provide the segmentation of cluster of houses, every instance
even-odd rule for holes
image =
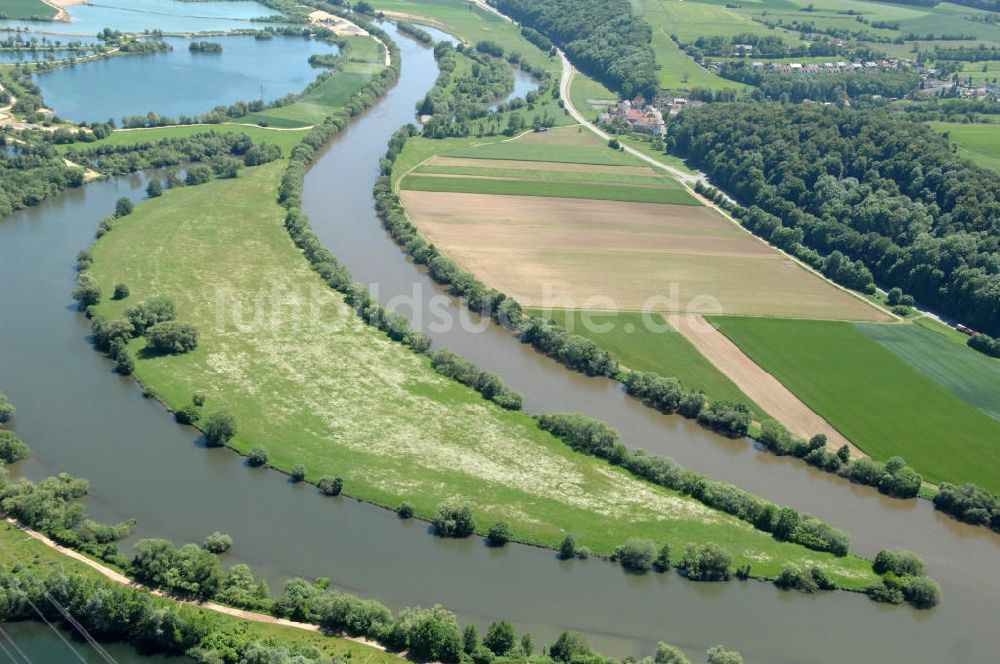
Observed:
[[[751,63],[751,68],[755,70],[782,73],[800,73],[809,74],[832,73],[837,74],[841,73],[865,71],[884,71],[897,70],[900,66],[898,61],[890,59],[873,61],[848,63],[843,61],[818,63],[767,63],[756,61]]]
[[[685,98],[660,95],[655,98],[652,103],[648,103],[643,96],[638,97],[632,100],[619,101],[616,105],[608,107],[598,118],[599,123],[608,125],[619,124],[629,131],[644,133],[660,136],[665,135],[665,116],[672,117],[684,109],[703,105],[704,102]]]
[[[662,111],[653,104],[648,104],[642,96],[635,99],[619,101],[615,106],[600,114],[599,122],[603,124],[621,123],[627,130],[658,135],[663,135],[665,128],[665,124]]]

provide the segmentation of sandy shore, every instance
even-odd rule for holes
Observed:
[[[65,11],[67,7],[83,4],[87,4],[88,0],[43,0],[44,3],[56,9],[57,13],[53,20],[56,21],[69,22],[71,19],[70,15]]]

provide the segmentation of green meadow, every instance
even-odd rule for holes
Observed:
[[[607,104],[613,105],[617,103],[618,95],[607,89],[604,85],[578,71],[573,77],[570,84],[570,95],[573,106],[585,116],[591,119],[605,108]],[[605,102],[595,104],[591,102]]]
[[[633,370],[654,372],[663,376],[677,378],[686,389],[703,391],[711,401],[729,401],[743,403],[752,409],[755,419],[761,420],[769,417],[679,333],[657,316],[655,331],[639,312],[587,312],[576,310],[550,310],[545,312],[534,310],[534,314],[543,316],[581,336],[590,339],[612,354],[626,367]],[[613,327],[607,331],[598,331],[609,324]]]
[[[571,198],[683,205],[700,205],[685,189],[578,182],[470,177],[448,177],[428,175],[410,175],[403,178],[400,188],[419,191],[510,195]]]
[[[930,482],[974,482],[993,491],[1000,490],[1000,423],[986,413],[996,411],[997,371],[973,356],[970,351],[918,326],[895,324],[873,325],[842,322],[730,317],[712,317],[712,322],[747,354],[864,451],[881,460],[900,454]],[[937,359],[923,353],[939,353]]]
[[[41,18],[51,20],[57,15],[57,10],[53,7],[39,0],[0,0],[0,15],[12,19],[18,19]]]
[[[309,482],[330,474],[343,477],[345,494],[391,508],[409,500],[420,517],[430,518],[445,499],[470,505],[481,533],[501,518],[509,522],[517,540],[555,548],[568,531],[597,554],[606,554],[631,536],[648,537],[681,549],[688,542],[715,541],[732,552],[735,565],[752,562],[754,575],[774,576],[785,562],[824,566],[843,586],[860,590],[873,580],[869,561],[852,556],[839,558],[778,541],[746,524],[689,498],[639,480],[599,459],[579,454],[537,427],[529,415],[503,410],[470,389],[435,372],[426,359],[361,322],[342,295],[328,288],[289,239],[275,198],[285,161],[242,171],[239,178],[168,190],[163,196],[142,203],[94,245],[92,275],[106,294],[120,281],[132,290],[127,300],[101,302],[96,313],[115,320],[130,306],[155,296],[168,296],[176,303],[179,320],[195,325],[201,334],[198,349],[183,355],[148,355],[142,337],[131,342],[136,377],[171,409],[180,409],[198,392],[207,396],[206,412],[224,408],[235,416],[240,429],[229,445],[245,455],[255,444],[268,447],[272,466],[286,471],[303,463]]]
[[[993,170],[1000,173],[1000,124],[976,124],[933,122],[929,125],[940,133],[947,133],[949,140],[958,147],[959,154],[979,165]]]
[[[361,36],[348,37],[346,61],[332,76],[292,104],[245,115],[238,121],[280,128],[299,128],[321,123],[332,111],[341,106],[376,74],[384,68],[385,49],[372,38]]]

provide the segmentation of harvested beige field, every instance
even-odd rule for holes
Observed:
[[[487,165],[491,168],[504,169],[527,170],[537,171],[543,167],[545,171],[605,174],[612,168],[614,173],[626,175],[634,175],[654,177],[662,177],[652,167],[638,166],[615,166],[611,167],[602,165],[510,160],[499,159],[486,161],[479,159],[435,155],[423,164],[433,166],[471,168],[481,168]]]
[[[647,308],[665,312],[717,313],[848,320],[886,320],[885,314],[863,301],[835,287],[754,238],[706,207],[523,196],[410,191],[400,192],[411,219],[436,246],[490,286],[518,298],[524,305],[560,308],[639,310]]]
[[[846,443],[854,457],[865,456],[860,450],[791,392],[773,376],[751,360],[743,351],[701,316],[669,315],[665,317],[672,327],[684,336],[707,359],[737,386],[741,391],[795,435],[807,439],[818,433],[826,434],[828,450],[835,451]]]

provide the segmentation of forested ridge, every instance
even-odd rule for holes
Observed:
[[[953,153],[946,139],[922,124],[882,111],[827,107],[739,103],[707,106],[686,111],[670,124],[668,142],[672,151],[689,159],[744,205],[755,205],[776,217],[775,223],[802,235],[801,243],[822,253],[841,252],[850,258],[864,263],[882,287],[900,287],[923,303],[993,335],[1000,333],[1000,185],[994,173],[976,166]]]
[[[541,33],[563,49],[571,60],[584,72],[602,82],[626,98],[642,94],[651,99],[659,89],[655,68],[652,41],[652,27],[640,17],[633,15],[629,0],[490,0],[500,11],[526,26]]]

